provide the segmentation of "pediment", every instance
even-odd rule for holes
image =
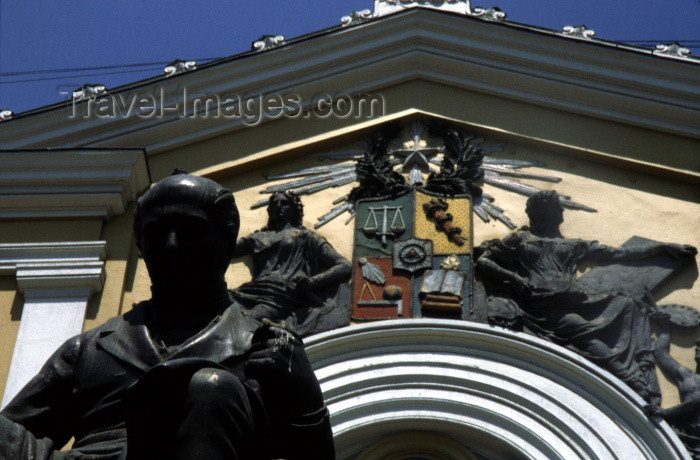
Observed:
[[[59,104],[18,117],[0,127],[0,140],[5,148],[83,147],[139,147],[155,154],[249,128],[252,120],[219,117],[189,116],[193,111],[182,102],[186,97],[255,98],[271,95],[297,95],[304,114],[319,95],[339,96],[365,94],[381,94],[387,102],[386,117],[410,108],[437,113],[429,95],[412,92],[405,87],[422,82],[461,94],[452,101],[464,115],[478,108],[475,117],[487,118],[490,106],[502,112],[524,108],[598,120],[697,139],[699,132],[696,64],[569,38],[540,30],[486,21],[474,17],[420,9],[414,9],[345,28],[339,27],[288,42],[285,46],[258,53],[250,52],[168,78],[158,78],[118,88],[92,101],[119,107],[115,116],[85,116],[89,102]],[[153,97],[159,107],[179,108],[155,117],[150,110],[128,110],[132,102],[142,96]],[[500,130],[510,115],[503,112],[488,124]],[[256,125],[274,124],[278,120],[266,116],[253,120]]]

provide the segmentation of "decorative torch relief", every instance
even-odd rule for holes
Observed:
[[[457,227],[452,224],[453,218],[452,214],[445,212],[448,208],[448,204],[445,200],[438,198],[433,198],[427,203],[423,203],[423,208],[429,220],[434,221],[438,230],[447,234],[448,239],[459,246],[463,246],[467,241],[461,236],[462,231],[461,227]]]

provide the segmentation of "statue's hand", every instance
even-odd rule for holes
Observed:
[[[644,406],[644,411],[647,416],[652,417],[663,417],[664,410],[657,405],[653,405],[649,404]]]
[[[695,256],[698,252],[696,248],[690,245],[672,244],[668,244],[665,248],[667,253],[671,256],[678,259],[688,257]]]
[[[654,309],[649,315],[650,319],[661,324],[665,324],[670,323],[671,319],[671,315],[668,312],[662,311],[658,309]]]
[[[512,280],[511,279],[511,284],[515,292],[518,296],[522,296],[527,297],[532,296],[534,290],[530,283],[522,277],[516,274]]]
[[[246,377],[255,380],[261,387],[264,401],[270,417],[277,417],[286,422],[293,422],[304,415],[317,411],[324,406],[323,399],[318,382],[305,352],[301,339],[281,325],[272,322],[268,320],[263,320],[263,325],[254,333],[252,350],[245,367]]]
[[[301,274],[293,277],[292,282],[294,286],[295,291],[299,293],[304,293],[309,291],[314,288],[311,278],[305,275]]]

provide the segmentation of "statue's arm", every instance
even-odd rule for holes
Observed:
[[[318,266],[326,268],[309,277],[309,288],[313,288],[342,283],[350,279],[351,273],[351,264],[342,256],[327,242],[323,242],[319,247],[316,255],[318,258]]]
[[[530,283],[517,273],[501,266],[491,258],[492,254],[491,250],[487,249],[482,254],[477,260],[476,263],[477,269],[479,273],[489,279],[502,281],[511,284],[516,290],[523,291],[528,289]]]
[[[252,339],[252,351],[246,364],[246,376],[255,380],[262,390],[270,421],[275,444],[272,448],[274,457],[292,460],[304,460],[308,459],[331,460],[335,458],[333,437],[328,412],[319,383],[304,349],[303,340],[275,323],[263,320],[263,324],[255,333]],[[284,341],[285,346],[280,345],[280,339],[286,337]]]
[[[648,415],[661,417],[667,421],[673,423],[676,425],[682,425],[688,423],[694,419],[700,411],[700,394],[694,398],[684,401],[680,404],[669,408],[661,408],[657,406],[645,406],[645,411]]]
[[[0,416],[0,459],[15,460],[53,460],[56,450],[51,439],[47,438],[36,438],[32,433],[28,431],[21,425],[1,415]]]
[[[666,319],[661,321],[661,329],[654,345],[654,356],[657,364],[666,376],[678,384],[684,380],[693,377],[693,372],[680,364],[670,355],[670,342],[671,324],[667,317]]]
[[[700,413],[700,397],[695,399],[687,400],[676,406],[670,408],[664,409],[664,419],[671,421],[687,422]]]
[[[77,363],[79,357],[81,341],[80,336],[76,336],[63,344],[48,360],[41,370],[17,395],[2,411],[1,415],[25,428],[36,438],[48,438],[52,440],[55,447],[59,448],[66,444],[73,435],[76,419],[74,408],[73,394],[74,380]],[[0,436],[5,437],[5,433],[0,433]]]
[[[697,254],[697,249],[692,246],[679,244],[667,243],[652,244],[644,246],[628,247],[629,248],[619,247],[619,248],[598,243],[596,240],[589,244],[588,256],[594,260],[603,261],[621,261],[638,260],[665,254],[675,258],[691,257]]]
[[[239,257],[250,254],[250,247],[247,240],[245,238],[241,238],[236,241],[233,257]]]

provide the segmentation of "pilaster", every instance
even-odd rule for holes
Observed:
[[[0,244],[0,275],[15,274],[19,290],[24,296],[24,302],[19,330],[16,341],[2,403],[3,408],[39,370],[52,353],[67,339],[81,332],[88,303],[92,295],[102,289],[105,277],[104,262],[106,255],[106,241],[82,242]]]

